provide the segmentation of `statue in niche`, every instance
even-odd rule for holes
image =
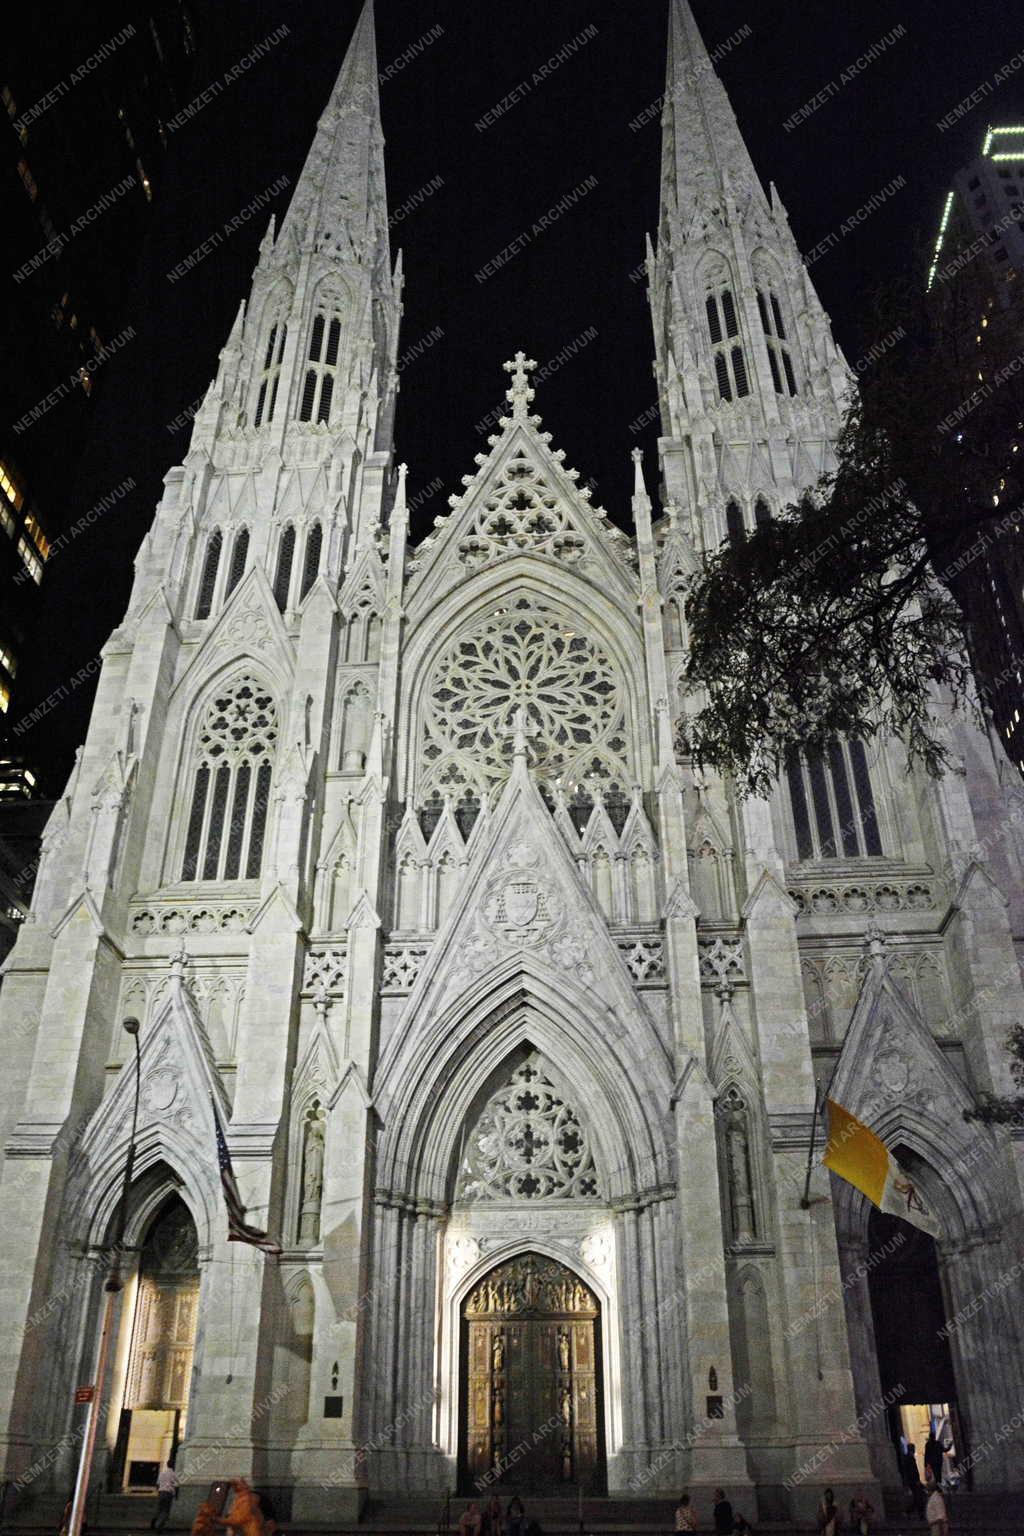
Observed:
[[[571,1394],[568,1387],[562,1387],[560,1394],[560,1411],[563,1422],[568,1426],[571,1421]]]
[[[751,1241],[755,1238],[753,1196],[750,1166],[750,1156],[746,1117],[743,1108],[737,1104],[729,1113],[726,1132],[727,1161],[734,1234],[737,1242]]]
[[[303,1141],[302,1176],[298,1237],[300,1243],[316,1243],[320,1237],[321,1210],[323,1187],[325,1127],[323,1113],[319,1100],[314,1100],[305,1117]]]
[[[560,1330],[558,1336],[558,1348],[560,1368],[564,1371],[568,1371],[570,1367],[570,1340],[568,1332],[564,1330]]]
[[[493,1404],[493,1423],[496,1425],[502,1425],[504,1418],[504,1404],[503,1393],[501,1389],[496,1389],[494,1393]]]
[[[499,1372],[503,1369],[504,1361],[504,1338],[503,1334],[499,1332],[494,1337],[492,1348],[492,1367],[495,1372]]]

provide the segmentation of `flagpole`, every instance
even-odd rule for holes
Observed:
[[[808,1210],[811,1204],[809,1196],[810,1184],[812,1174],[817,1124],[821,1101],[820,1083],[816,1080],[815,1087],[815,1097],[808,1151],[807,1162],[803,1195],[800,1202],[801,1209]]]

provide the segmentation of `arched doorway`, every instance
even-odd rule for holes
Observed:
[[[175,1193],[162,1204],[150,1224],[141,1248],[133,1302],[127,1292],[129,1336],[121,1412],[109,1479],[112,1490],[154,1487],[161,1463],[173,1459],[185,1434],[197,1322],[199,1289],[198,1240],[194,1221],[181,1198]]]
[[[463,1397],[460,1414],[460,1484],[465,1491],[479,1494],[516,1487],[549,1494],[605,1491],[606,1473],[601,1395],[600,1304],[588,1286],[569,1267],[535,1252],[525,1252],[495,1267],[470,1290],[463,1303],[461,1336]]]
[[[872,1206],[868,1219],[868,1247],[873,1258],[868,1284],[879,1376],[883,1397],[892,1404],[887,1410],[897,1478],[901,1475],[899,1459],[907,1444],[913,1444],[920,1477],[925,1478],[923,1451],[928,1434],[933,1431],[947,1452],[947,1469],[966,1455],[965,1432],[960,1409],[936,1244],[930,1235]],[[904,1166],[913,1162],[913,1153],[902,1147],[899,1155]]]

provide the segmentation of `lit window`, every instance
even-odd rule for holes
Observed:
[[[11,648],[0,641],[0,662],[12,678],[16,675],[17,667],[17,659]]]
[[[26,190],[31,200],[35,201],[38,196],[38,189],[27,163],[23,158],[18,164],[18,170]]]
[[[4,714],[8,711],[10,699],[10,690],[8,685],[0,680],[0,709]]]
[[[17,549],[29,573],[37,584],[41,582],[43,574],[43,564],[34,548],[23,535],[17,538]]]
[[[25,515],[25,526],[44,560],[48,557],[50,546],[36,518],[30,512]]]
[[[17,510],[21,509],[24,499],[23,493],[17,484],[9,467],[0,460],[0,489]]]
[[[799,859],[829,860],[846,857],[879,856],[882,852],[874,799],[864,745],[859,741],[831,740],[824,752],[790,753],[787,758],[786,771]]]
[[[4,502],[0,500],[0,524],[11,538],[15,536],[17,525],[14,517]]]

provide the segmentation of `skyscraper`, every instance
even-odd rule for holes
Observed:
[[[975,301],[965,316],[965,344],[976,343],[980,382],[993,371],[986,363],[992,340],[1011,358],[1020,345],[1021,285],[1024,281],[1024,126],[988,127],[978,156],[957,172],[944,203],[928,284],[964,284]],[[966,616],[971,655],[980,696],[1011,762],[1024,775],[1024,536],[1020,509],[1006,508],[1011,515],[999,518],[971,550],[950,582]],[[999,504],[1000,479],[1007,467],[993,461],[992,491],[995,504]],[[968,418],[959,429],[962,436],[970,434],[974,425]]]
[[[945,1404],[961,1453],[985,1442],[978,1483],[1020,1486],[1020,1451],[997,1434],[1020,1400],[1019,1314],[997,1283],[1013,1262],[1022,1198],[1014,1147],[961,1119],[975,1092],[1007,1086],[1003,1038],[1020,1013],[1021,821],[983,736],[950,722],[963,770],[936,784],[909,769],[899,745],[843,742],[792,769],[770,802],[737,802],[727,784],[695,775],[685,755],[685,593],[701,550],[769,515],[827,468],[850,379],[774,193],[764,193],[685,0],[672,0],[664,118],[662,216],[649,270],[662,424],[663,514],[657,518],[637,454],[631,537],[594,507],[536,412],[530,357],[507,359],[506,413],[431,536],[408,548],[404,466],[393,463],[401,278],[390,254],[371,0],[367,2],[281,228],[271,227],[181,464],[169,470],[123,622],[109,639],[87,743],[47,828],[37,889],[0,993],[7,1057],[0,1223],[19,1238],[0,1253],[0,1415],[9,1475],[23,1500],[67,1484],[73,1437],[41,1474],[31,1469],[73,1426],[72,1386],[90,1378],[99,1286],[91,1263],[113,1229],[133,1104],[120,1018],[141,1019],[142,1109],[126,1235],[139,1260],[116,1320],[106,1444],[114,1487],[143,1487],[171,1449],[191,1501],[227,1466],[281,1492],[296,1520],[351,1516],[366,1496],[527,1484],[536,1492],[663,1496],[686,1483],[703,1504],[718,1485],[762,1514],[810,1515],[825,1479],[843,1496],[896,1481],[891,1414]],[[899,1352],[897,1265],[906,1237],[818,1169],[802,1203],[817,1075],[889,1142],[940,1215],[945,1238],[916,1246],[918,1339]],[[218,1106],[249,1219],[281,1240],[280,1261],[227,1243],[210,1099]]]

